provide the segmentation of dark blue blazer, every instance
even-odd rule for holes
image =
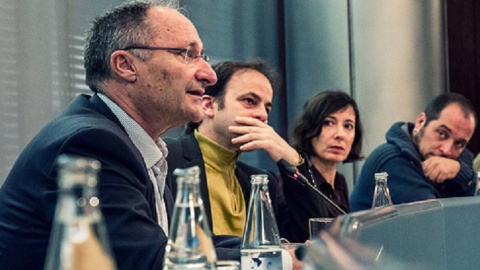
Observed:
[[[58,192],[56,181],[55,161],[60,154],[68,154],[94,158],[100,161],[102,168],[99,177],[99,196],[101,208],[119,269],[161,269],[167,241],[167,237],[157,222],[153,186],[149,178],[143,158],[115,116],[98,96],[81,95],[75,98],[65,111],[47,125],[37,134],[20,155],[0,190],[0,269],[30,270],[43,269]],[[165,193],[165,201],[169,210],[173,209],[173,197],[167,186]]]

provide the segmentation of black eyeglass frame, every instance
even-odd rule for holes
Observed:
[[[165,47],[147,46],[135,45],[131,45],[133,46],[128,46],[120,50],[132,50],[136,49],[145,50],[159,50],[172,51],[181,53],[185,53],[185,60],[184,58],[185,63],[190,63],[189,59],[194,60],[199,59],[197,58],[202,58],[204,61],[209,62],[209,56],[205,54],[200,54],[192,56],[190,54],[190,57],[188,51],[194,51],[196,50],[191,50],[191,48],[185,48]]]

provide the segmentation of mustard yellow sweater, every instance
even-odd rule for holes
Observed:
[[[242,236],[246,217],[246,204],[244,200],[243,192],[236,176],[235,171],[238,154],[228,150],[211,140],[201,135],[195,130],[195,135],[202,153],[205,164],[206,174],[212,217],[212,223],[213,233],[217,235],[226,234],[231,235]]]

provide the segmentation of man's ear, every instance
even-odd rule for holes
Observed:
[[[215,98],[209,95],[203,95],[202,98],[202,107],[204,111],[206,116],[212,118],[215,114],[216,107],[217,105],[215,102]]]
[[[120,50],[113,52],[110,58],[110,65],[112,73],[112,76],[118,76],[122,78],[126,81],[132,83],[136,81],[137,77],[137,72],[136,67],[133,61],[134,60],[131,54],[126,51]]]
[[[424,125],[426,120],[426,114],[423,112],[417,116],[415,123],[414,130],[414,131],[418,132]]]

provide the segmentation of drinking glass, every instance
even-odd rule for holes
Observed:
[[[310,240],[319,237],[319,234],[321,230],[326,230],[331,223],[336,219],[334,218],[310,218],[309,221],[309,226]]]

